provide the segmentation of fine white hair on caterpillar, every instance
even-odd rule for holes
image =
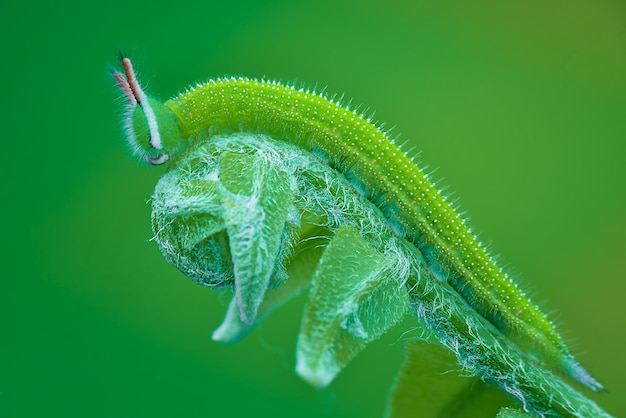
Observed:
[[[197,283],[214,289],[231,288],[234,294],[222,325],[212,334],[216,341],[233,342],[243,337],[271,311],[299,292],[309,292],[296,348],[296,372],[312,385],[326,387],[357,353],[410,313],[415,314],[428,335],[453,353],[466,372],[490,381],[521,402],[525,410],[540,415],[553,411],[565,416],[584,403],[594,417],[606,414],[551,373],[558,369],[594,391],[603,386],[575,361],[552,322],[503,271],[426,173],[369,118],[317,92],[264,80],[221,78],[200,84],[163,103],[144,94],[128,58],[121,59],[124,72],[114,72],[115,81],[126,98],[125,131],[134,153],[153,165],[172,163],[158,183],[152,199],[154,237],[167,261]]]

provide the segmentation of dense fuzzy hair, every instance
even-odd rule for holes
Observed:
[[[435,277],[422,253],[409,241],[399,236],[384,213],[339,172],[331,168],[312,153],[305,152],[295,146],[258,134],[216,135],[180,160],[159,181],[153,197],[153,223],[155,238],[167,260],[196,282],[214,288],[234,287],[235,293],[224,322],[214,334],[214,340],[234,341],[243,336],[267,313],[307,287],[309,294],[297,346],[297,371],[302,378],[317,386],[326,386],[358,352],[397,322],[409,311],[414,311],[424,329],[426,339],[435,339],[454,353],[466,373],[494,383],[521,403],[525,410],[540,415],[603,416],[601,411],[554,375],[537,364],[488,321],[471,308],[449,284]]]
[[[197,283],[213,288],[231,288],[235,291],[223,324],[212,334],[215,341],[235,341],[273,309],[297,293],[308,289],[308,300],[298,341],[296,371],[313,385],[324,386],[369,342],[375,340],[412,310],[428,334],[454,353],[466,372],[492,382],[520,401],[526,410],[539,415],[574,413],[579,395],[551,374],[552,369],[563,372],[594,391],[603,386],[575,361],[556,327],[500,266],[426,172],[385,131],[364,114],[323,93],[273,81],[236,77],[215,79],[196,86],[163,103],[145,95],[128,58],[121,59],[124,71],[113,74],[128,103],[126,129],[132,150],[153,165],[171,162],[170,168],[160,180],[154,193],[152,222],[156,240],[166,259]],[[589,415],[601,416],[589,402]]]

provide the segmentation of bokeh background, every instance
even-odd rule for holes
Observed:
[[[303,299],[291,302],[238,345],[224,347],[210,341],[210,332],[220,323],[228,298],[197,286],[164,262],[151,238],[149,196],[163,168],[148,169],[129,156],[120,127],[120,99],[107,70],[119,50],[130,53],[149,92],[164,100],[192,83],[223,75],[244,75],[317,84],[376,111],[375,118],[392,126],[432,169],[470,215],[472,225],[558,325],[580,360],[610,391],[590,396],[615,415],[626,415],[624,294],[626,290],[626,166],[626,4],[621,0],[442,1],[370,0],[169,2],[140,0],[123,2],[33,2],[0,2],[2,97],[0,101],[1,178],[0,381],[0,417],[111,417],[164,416],[381,417],[388,388],[402,360],[401,327],[361,354],[326,391],[310,389],[294,373],[293,347]]]

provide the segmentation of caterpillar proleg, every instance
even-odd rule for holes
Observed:
[[[409,313],[414,313],[443,346],[452,347],[452,340],[462,342],[456,354],[463,366],[497,385],[521,401],[528,411],[539,413],[549,407],[567,414],[566,401],[543,405],[529,387],[534,383],[512,364],[524,360],[542,376],[558,369],[594,391],[603,387],[575,361],[553,324],[501,269],[450,204],[415,163],[387,135],[366,117],[321,94],[272,81],[241,78],[219,78],[196,86],[163,103],[146,95],[138,82],[129,58],[122,58],[123,71],[113,74],[126,99],[125,131],[133,153],[151,164],[171,164],[154,191],[152,221],[156,240],[166,260],[199,284],[213,288],[233,288],[234,295],[223,323],[212,335],[216,341],[231,342],[241,338],[266,314],[299,291],[309,291],[296,351],[296,372],[313,385],[326,386],[357,353]],[[469,355],[471,344],[482,346],[488,339],[492,345],[479,360]],[[493,363],[512,370],[509,377],[487,371]],[[565,395],[549,393],[553,400]]]

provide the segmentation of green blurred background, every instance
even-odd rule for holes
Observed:
[[[0,17],[4,98],[1,102],[2,168],[1,230],[3,271],[0,283],[0,417],[61,416],[65,417],[162,416],[381,417],[387,390],[404,355],[399,328],[360,355],[326,391],[310,389],[294,373],[293,347],[303,300],[293,301],[238,345],[224,347],[210,341],[210,332],[220,323],[228,297],[198,287],[164,262],[151,238],[148,198],[163,168],[147,169],[130,157],[120,128],[119,96],[107,71],[120,49],[130,53],[149,92],[164,99],[198,81],[227,74],[294,80],[323,86],[376,110],[376,119],[395,126],[402,139],[421,152],[419,159],[433,168],[471,216],[471,223],[553,318],[581,361],[610,391],[590,396],[615,415],[626,415],[625,345],[626,181],[626,4],[621,0],[441,1],[388,0],[384,4],[371,1],[209,1],[193,4],[139,0],[131,2],[1,2]]]

